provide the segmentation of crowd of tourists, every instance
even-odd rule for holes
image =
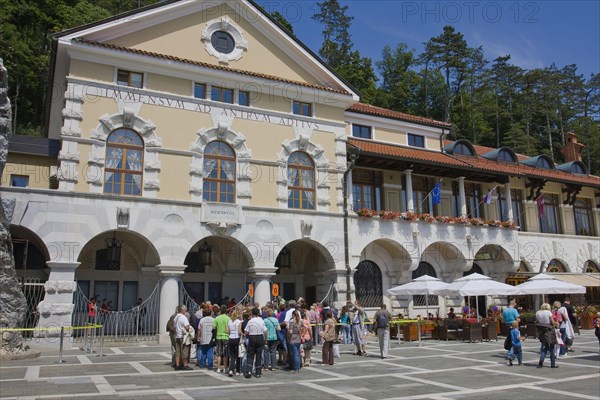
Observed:
[[[389,346],[391,314],[383,304],[370,322],[359,302],[349,302],[340,308],[332,307],[326,302],[310,305],[301,298],[296,301],[269,302],[261,308],[259,304],[243,305],[230,302],[220,305],[203,302],[195,313],[190,314],[185,305],[180,305],[167,324],[167,330],[170,334],[172,347],[172,366],[177,370],[192,370],[190,362],[200,368],[231,376],[260,377],[263,371],[281,369],[296,373],[311,365],[313,351],[320,346],[321,365],[333,365],[335,357],[339,357],[339,343],[354,345],[356,356],[367,356],[366,345],[368,325],[378,338],[381,358],[387,358]],[[542,367],[547,354],[550,355],[551,368],[558,368],[557,359],[564,357],[573,350],[575,312],[567,297],[563,302],[543,303],[536,315],[536,327],[541,344],[538,367]],[[507,361],[511,367],[516,358],[518,365],[523,365],[522,343],[526,338],[521,335],[519,325],[520,317],[514,299],[504,311],[502,317],[509,331],[505,344]],[[595,322],[600,341],[600,317]],[[195,354],[195,358],[190,361],[190,354]],[[195,344],[195,353],[191,351]]]
[[[363,308],[356,302],[349,302],[340,308],[332,307],[326,302],[309,305],[301,298],[296,301],[269,302],[261,308],[259,304],[245,306],[229,302],[219,305],[203,302],[195,313],[189,313],[185,305],[179,306],[167,325],[167,330],[171,336],[173,359],[173,367],[177,370],[192,370],[190,362],[202,369],[212,370],[232,376],[243,375],[247,378],[260,377],[264,370],[286,369],[294,374],[311,365],[313,349],[321,345],[321,365],[334,365],[334,358],[339,357],[338,341],[345,344],[355,344],[355,355],[367,356],[366,345],[367,319]],[[374,316],[381,327],[380,342],[382,349],[382,358],[386,357],[389,344],[389,322],[392,316],[383,306]],[[189,359],[195,344],[195,360]]]
[[[567,357],[569,352],[573,352],[574,330],[577,315],[568,297],[561,302],[556,300],[551,304],[543,303],[535,316],[535,325],[539,340],[541,344],[539,353],[540,355],[537,367],[541,369],[548,354],[550,356],[550,368],[558,368],[557,359]],[[523,365],[522,358],[522,342],[526,340],[520,333],[519,325],[520,317],[516,307],[516,301],[512,300],[503,312],[503,321],[510,329],[506,347],[508,351],[506,357],[511,367],[516,357],[519,365]],[[598,334],[600,341],[600,328]]]

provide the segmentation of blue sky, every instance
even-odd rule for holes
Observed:
[[[423,51],[423,42],[441,33],[444,25],[451,25],[464,35],[468,45],[472,47],[483,46],[486,59],[491,62],[495,57],[511,54],[511,62],[526,69],[550,66],[554,62],[559,68],[572,63],[577,64],[579,73],[587,77],[592,73],[600,73],[600,2],[592,0],[564,1],[483,1],[471,0],[451,1],[355,0],[345,1],[340,3],[348,6],[348,14],[353,16],[351,31],[354,48],[360,51],[361,55],[370,57],[375,61],[380,60],[382,48],[386,45],[394,47],[402,41],[418,54]],[[316,1],[259,0],[267,9],[279,11],[292,23],[296,36],[317,53],[322,43],[321,27],[311,19],[316,9]]]

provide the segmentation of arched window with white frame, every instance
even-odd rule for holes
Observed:
[[[287,171],[288,177],[288,208],[301,209],[315,209],[315,170],[313,161],[306,153],[297,151],[291,154],[288,159],[288,167]]]
[[[203,200],[208,201],[226,203],[235,203],[236,169],[236,159],[234,150],[225,142],[216,140],[209,143],[206,147],[204,153],[203,176]]]
[[[144,146],[143,140],[135,131],[125,128],[120,128],[111,132],[107,139],[106,148],[106,159],[104,175],[104,193],[131,195],[142,195],[143,164]]]

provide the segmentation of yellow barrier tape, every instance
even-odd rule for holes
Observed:
[[[389,325],[402,325],[407,324],[416,323],[420,320],[394,320],[390,321]],[[370,325],[376,323],[373,321],[369,321],[367,322],[363,322],[363,325]],[[421,320],[422,325],[423,324],[433,324],[433,322],[428,322]],[[311,324],[311,326],[322,326],[325,324],[321,323],[317,323],[319,324]],[[353,325],[352,324],[348,324],[336,323],[337,326],[349,325]]]
[[[102,328],[104,325],[95,324],[97,325],[77,326],[69,326],[57,327],[35,328],[0,328],[0,332],[13,332],[34,331],[44,331],[59,330],[63,329],[68,330],[80,330],[85,329]]]

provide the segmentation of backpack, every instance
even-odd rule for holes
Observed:
[[[387,316],[386,313],[380,313],[377,319],[377,328],[386,329],[387,329],[389,321]]]
[[[166,327],[166,332],[169,333],[174,333],[176,332],[175,321],[176,314],[173,314],[168,321]]]
[[[563,318],[561,313],[557,310],[553,310],[555,311],[552,311],[553,318],[556,322],[561,323],[563,322]]]
[[[504,349],[506,350],[510,350],[512,347],[512,341],[510,331],[506,338],[504,342]]]

